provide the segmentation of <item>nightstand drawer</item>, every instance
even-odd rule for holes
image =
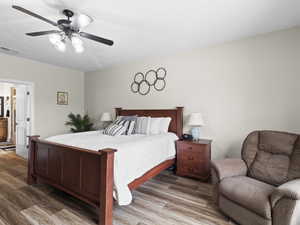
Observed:
[[[186,163],[191,163],[195,162],[199,163],[200,161],[205,160],[205,155],[198,152],[187,152],[183,151],[181,152],[180,153],[180,157],[178,157],[178,160],[188,162]]]
[[[203,153],[205,151],[205,147],[207,146],[203,145],[186,143],[179,143],[178,145],[178,149],[179,149],[184,152],[188,152]]]
[[[207,174],[207,169],[204,167],[206,167],[205,163],[201,163],[196,165],[186,164],[181,164],[178,168],[178,173],[180,174],[189,176],[190,175],[202,175]]]

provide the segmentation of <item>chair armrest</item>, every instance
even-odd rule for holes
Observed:
[[[212,171],[212,175],[217,177],[213,178],[214,182],[219,182],[223,179],[228,177],[239,176],[245,176],[247,173],[247,167],[245,163],[242,159],[226,159],[222,160],[216,160],[212,161],[211,165]]]
[[[291,181],[290,181],[281,185],[274,190],[271,196],[271,201],[273,207],[277,202],[279,200],[282,198],[287,198],[293,200],[300,200],[300,179],[296,179]]]

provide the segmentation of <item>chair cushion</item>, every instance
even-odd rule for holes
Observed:
[[[262,151],[258,151],[256,158],[249,171],[249,176],[264,182],[269,183],[267,184],[279,185],[287,181],[289,167],[290,163],[290,159],[287,155],[281,154],[274,154],[267,152]]]
[[[274,131],[254,131],[246,139],[243,145],[242,153],[242,157],[246,163],[249,169],[247,175],[251,177],[272,185],[278,186],[290,180],[300,177],[300,140],[299,135],[290,133]]]
[[[223,179],[219,186],[220,193],[228,199],[249,210],[256,213],[264,218],[271,219],[271,207],[270,203],[269,198],[273,191],[275,187],[270,185],[248,177],[244,176],[237,176]]]

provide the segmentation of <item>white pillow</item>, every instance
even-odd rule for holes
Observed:
[[[171,118],[169,117],[160,117],[156,118],[151,118],[150,121],[150,127],[149,134],[158,134],[167,133],[168,131],[169,126],[171,121]]]
[[[151,118],[150,121],[150,127],[149,134],[160,134],[161,126],[161,118]]]
[[[147,134],[149,133],[150,123],[150,117],[137,117],[135,131],[135,133],[140,134]]]
[[[167,133],[169,129],[170,121],[171,123],[171,118],[169,117],[164,117],[163,119],[162,117],[161,123],[161,127],[160,132],[163,133]]]

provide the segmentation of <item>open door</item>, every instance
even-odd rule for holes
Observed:
[[[29,157],[28,156],[28,140],[27,136],[30,135],[31,128],[30,107],[30,99],[31,101],[29,87],[25,85],[17,85],[16,88],[16,154],[25,158]]]

